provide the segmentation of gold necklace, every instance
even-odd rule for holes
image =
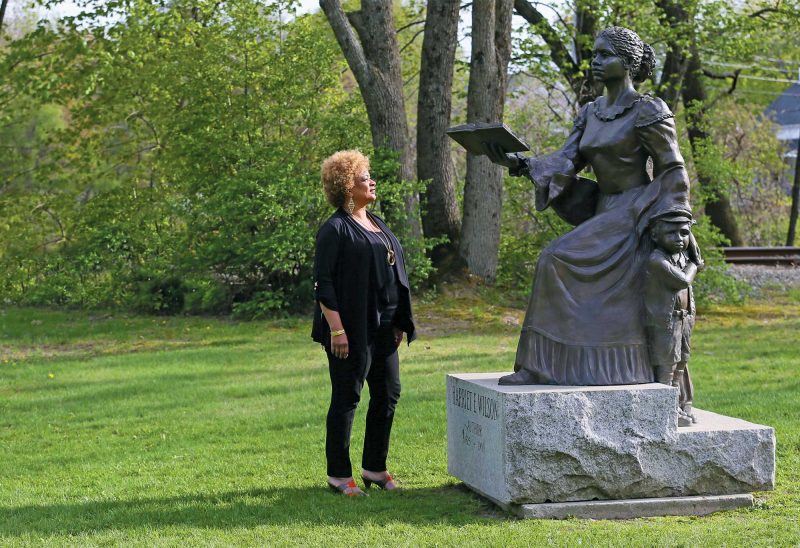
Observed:
[[[370,230],[370,232],[376,233],[381,241],[384,245],[387,251],[386,261],[391,267],[396,263],[395,251],[392,249],[389,238],[383,232],[367,214],[367,219],[374,230]],[[361,220],[354,216],[353,217],[362,227],[366,228]]]

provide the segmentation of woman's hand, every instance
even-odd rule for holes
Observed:
[[[336,336],[331,335],[331,353],[336,357],[340,359],[347,359],[349,355],[349,344],[348,339],[346,333]]]
[[[394,336],[395,347],[398,348],[402,342],[404,333],[403,332],[403,331],[397,328],[393,328]]]
[[[338,311],[332,310],[320,303],[321,310],[329,326],[331,333],[330,349],[332,354],[336,357],[342,359],[346,359],[349,355],[349,343]],[[340,333],[339,335],[334,336],[334,333]]]
[[[485,153],[489,160],[496,164],[512,169],[519,167],[520,161],[519,157],[514,154],[508,154],[498,143],[483,143]]]

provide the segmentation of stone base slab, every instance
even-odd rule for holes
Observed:
[[[774,489],[775,439],[773,428],[697,409],[698,425],[677,428],[677,389],[657,383],[619,386],[497,386],[501,373],[447,375],[448,454],[448,472],[463,481],[470,488],[506,508],[515,509],[529,506],[544,508],[541,504],[606,501],[628,504],[632,500],[675,500],[700,496],[746,496],[749,492]]]
[[[519,517],[529,519],[564,519],[572,517],[586,519],[631,519],[643,517],[674,516],[698,516],[707,515],[715,512],[753,506],[753,496],[749,494],[734,495],[677,497],[598,501],[528,504],[520,505],[508,509]]]

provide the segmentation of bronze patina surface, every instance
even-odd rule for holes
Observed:
[[[595,77],[605,83],[605,95],[581,107],[565,144],[557,151],[544,157],[530,158],[508,153],[489,143],[485,150],[492,161],[509,168],[511,175],[530,177],[535,186],[536,206],[539,211],[549,207],[576,228],[549,244],[540,256],[516,354],[515,373],[499,379],[501,384],[604,385],[650,383],[656,379],[650,355],[645,317],[644,288],[645,270],[655,244],[648,231],[652,220],[681,213],[692,217],[689,202],[689,178],[678,145],[673,114],[661,99],[636,92],[633,82],[642,81],[654,68],[653,50],[628,28],[612,27],[601,32],[595,43],[592,67]],[[576,175],[590,166],[597,181]],[[646,167],[652,158],[652,177]]]

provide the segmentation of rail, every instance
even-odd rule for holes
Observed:
[[[800,247],[727,247],[722,249],[726,263],[737,264],[781,265],[785,266],[800,265]]]

